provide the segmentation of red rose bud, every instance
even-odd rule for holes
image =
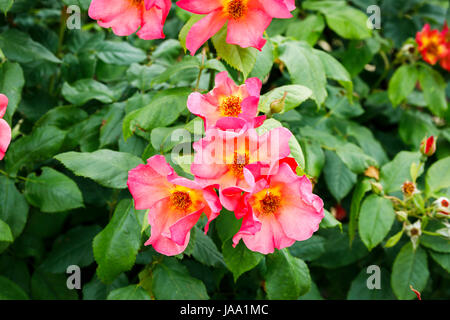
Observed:
[[[331,208],[331,214],[339,221],[341,221],[345,219],[347,215],[346,211],[345,210],[340,204],[336,204],[336,206]]]
[[[436,149],[436,138],[433,136],[429,136],[431,137],[424,138],[421,143],[420,148],[421,153],[426,156],[430,157],[431,156],[435,153]]]

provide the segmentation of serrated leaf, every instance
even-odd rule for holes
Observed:
[[[61,162],[66,167],[77,175],[89,178],[106,187],[121,189],[126,188],[127,185],[128,171],[142,164],[142,160],[134,155],[105,149],[101,149],[91,153],[69,152],[58,155],[54,157]]]
[[[98,277],[105,283],[110,283],[123,272],[131,269],[134,264],[140,246],[141,234],[141,228],[139,223],[136,218],[132,200],[122,200],[117,206],[112,219],[105,228],[94,238],[93,247],[94,255],[95,259],[98,264],[97,273]]]
[[[241,48],[240,46],[228,44],[226,41],[227,33],[227,29],[225,25],[218,33],[212,37],[212,41],[215,48],[218,56],[225,60],[230,66],[243,73],[245,79],[252,70],[256,62],[256,58],[258,53],[257,49],[249,47],[250,48]]]

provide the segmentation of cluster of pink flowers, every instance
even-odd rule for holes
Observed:
[[[11,129],[9,125],[3,118],[6,112],[6,110],[8,103],[8,99],[5,95],[1,94],[0,95],[0,159],[1,161],[4,157],[7,149],[8,149],[11,139]]]
[[[222,207],[234,212],[236,219],[242,219],[241,228],[233,238],[234,247],[242,240],[249,249],[266,254],[290,246],[296,241],[307,240],[317,230],[324,215],[322,199],[312,193],[312,185],[306,176],[299,177],[296,173],[298,165],[294,158],[289,157],[290,153],[289,141],[292,136],[290,131],[282,127],[259,134],[256,128],[262,125],[266,116],[258,117],[258,105],[260,96],[261,82],[256,78],[248,79],[245,84],[237,86],[225,71],[217,75],[215,88],[207,94],[193,93],[189,96],[187,104],[190,111],[204,120],[205,130],[205,137],[194,143],[195,156],[191,168],[195,181],[179,177],[161,155],[154,156],[148,160],[146,165],[141,165],[129,172],[128,187],[135,201],[135,209],[149,209],[148,221],[151,227],[151,237],[145,244],[153,246],[156,251],[166,255],[175,255],[184,251],[188,244],[191,229],[198,221],[203,212],[209,219],[205,229],[207,233],[209,223],[219,215]]]
[[[270,24],[273,18],[288,18],[292,17],[290,12],[295,9],[295,0],[181,0],[176,3],[181,8],[194,14],[207,15],[191,27],[186,39],[186,46],[192,55],[210,38],[215,34],[227,23],[227,42],[244,47],[254,47],[261,50],[267,40],[262,39],[264,32]],[[139,28],[137,35],[141,38],[147,40],[164,38],[163,27],[171,6],[171,0],[92,0],[89,10],[89,15],[92,19],[97,20],[99,25],[106,28],[111,27],[115,34],[121,36],[131,35]]]

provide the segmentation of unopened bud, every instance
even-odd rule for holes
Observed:
[[[345,219],[347,215],[346,211],[340,204],[336,204],[335,206],[330,209],[330,213],[339,221],[341,221]]]
[[[420,145],[420,152],[424,155],[428,157],[432,156],[435,153],[436,149],[436,139],[434,136],[430,136],[423,139]]]
[[[272,114],[280,113],[284,111],[285,107],[285,103],[287,96],[287,94],[289,93],[285,92],[282,98],[274,100],[271,104],[270,106],[270,110]]]
[[[383,193],[383,187],[380,183],[372,181],[371,182],[372,190],[375,194],[380,195]]]
[[[408,216],[406,212],[402,211],[396,211],[395,213],[398,221],[402,222],[407,221]]]

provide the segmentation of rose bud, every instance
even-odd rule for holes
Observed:
[[[430,136],[423,139],[420,146],[420,152],[424,155],[429,157],[433,155],[435,153],[436,149],[436,139],[434,136]]]

